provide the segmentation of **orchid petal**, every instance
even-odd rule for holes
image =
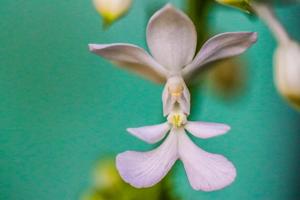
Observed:
[[[166,116],[170,113],[176,101],[173,97],[172,99],[171,93],[170,95],[168,88],[168,85],[166,84],[163,91],[162,95],[163,109],[163,115]]]
[[[235,180],[236,174],[236,170],[233,164],[223,156],[206,152],[195,145],[185,133],[181,133],[178,137],[178,143],[179,157],[182,161],[188,177],[189,181],[194,190],[212,191],[221,189],[231,184]]]
[[[230,57],[235,56],[241,54],[247,50],[252,44],[256,42],[257,38],[257,33],[253,32],[229,32],[227,33],[223,33],[215,36],[210,39],[205,43],[196,56],[193,61],[189,64],[183,69],[183,73],[185,77],[190,76],[197,70],[207,63],[221,59]]]
[[[185,129],[193,135],[197,137],[205,139],[217,136],[224,134],[230,130],[230,126],[229,126],[225,124],[216,123],[200,122],[192,122],[190,121],[186,124]]]
[[[150,50],[153,56],[158,62],[171,71],[177,72],[181,70],[185,65],[192,61],[195,52],[197,41],[197,36],[196,31],[194,25],[190,19],[182,12],[178,10],[169,4],[166,5],[166,6],[154,14],[150,20],[148,24],[147,31],[147,42]]]
[[[180,97],[178,101],[183,112],[188,115],[190,114],[190,93],[185,83],[184,82],[183,89],[184,87],[183,91],[183,95],[181,98]]]
[[[141,188],[150,187],[154,185],[160,181],[166,175],[173,165],[178,158],[177,151],[177,135],[171,132],[164,142],[158,148],[148,152],[127,151],[118,155],[116,159],[116,165],[119,172],[124,181],[137,188]]]
[[[156,143],[163,139],[167,133],[169,131],[170,127],[168,123],[164,123],[156,125],[148,126],[147,126],[136,128],[128,128],[127,131],[138,138],[146,142],[151,144]]]
[[[117,43],[115,44],[89,44],[90,51],[115,63],[118,65],[123,67],[138,74],[148,78],[156,82],[163,82],[167,79],[165,78],[167,73],[165,69],[152,58],[146,51],[139,47],[134,45],[128,44]]]

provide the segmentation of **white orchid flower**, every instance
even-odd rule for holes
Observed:
[[[187,116],[190,111],[190,105],[189,92],[183,80],[188,79],[204,65],[213,61],[241,54],[255,42],[257,38],[257,34],[252,32],[232,32],[220,34],[208,40],[203,46],[199,52],[195,55],[197,40],[195,27],[191,20],[182,12],[169,4],[168,3],[165,7],[155,13],[151,18],[148,24],[147,31],[147,40],[148,46],[153,57],[150,56],[146,51],[139,47],[131,44],[117,43],[119,44],[90,44],[89,47],[92,52],[96,54],[112,61],[118,65],[126,68],[150,79],[158,82],[167,81],[162,97],[164,116],[168,115],[172,109],[173,105],[178,103]]]
[[[94,5],[99,14],[103,17],[106,24],[109,24],[121,17],[122,15],[126,13],[129,8],[131,4],[131,0],[93,0]]]
[[[230,127],[224,124],[201,122],[195,122],[187,121],[185,114],[179,110],[177,111],[172,111],[168,117],[168,122],[157,125],[135,128],[129,128],[128,132],[146,142],[152,144],[160,141],[169,133],[163,143],[157,148],[151,151],[145,152],[127,151],[118,155],[116,159],[117,168],[122,178],[128,183],[137,188],[151,187],[163,179],[175,162],[179,159],[183,162],[185,170],[192,188],[196,190],[211,191],[221,189],[231,184],[234,180],[236,176],[236,170],[233,164],[222,155],[209,153],[201,149],[194,144],[189,137],[186,132],[187,131],[196,137],[205,139],[221,135],[229,131]]]
[[[295,41],[290,38],[287,32],[280,22],[276,17],[273,11],[269,5],[262,3],[253,2],[251,5],[254,9],[259,17],[266,23],[272,32],[278,44],[277,50],[275,51],[273,60],[274,64],[274,72],[275,74],[274,79],[278,90],[284,98],[288,100],[293,106],[300,108],[300,47],[299,43]]]

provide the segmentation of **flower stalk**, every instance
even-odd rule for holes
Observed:
[[[270,5],[269,5],[265,3],[259,3],[255,1],[251,1],[251,5],[252,7],[255,11],[258,16],[264,21],[271,31],[279,44],[285,44],[289,42],[290,40],[288,34],[283,26],[279,21],[275,15],[273,10]]]

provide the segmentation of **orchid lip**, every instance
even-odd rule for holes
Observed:
[[[228,159],[221,155],[210,153],[203,150],[193,143],[187,134],[186,130],[195,136],[201,138],[207,138],[214,137],[227,132],[229,127],[225,124],[221,124],[200,122],[186,122],[186,124],[178,127],[173,126],[168,128],[165,123],[163,124],[137,128],[133,131],[135,135],[148,141],[153,141],[152,138],[146,138],[152,134],[160,137],[160,141],[169,131],[168,135],[159,147],[148,152],[130,151],[123,152],[117,156],[116,161],[117,168],[124,181],[137,188],[142,188],[151,187],[163,179],[178,159],[182,161],[189,181],[194,190],[212,191],[221,189],[229,185],[235,180],[236,174],[236,170],[233,164]],[[184,115],[179,113],[172,113],[174,119],[179,123]]]

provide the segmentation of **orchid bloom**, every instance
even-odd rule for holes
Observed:
[[[201,122],[195,122],[187,121],[186,115],[178,109],[172,111],[168,117],[168,121],[162,124],[137,128],[129,128],[128,132],[140,139],[151,144],[159,142],[169,133],[163,143],[157,148],[148,152],[127,151],[118,155],[116,161],[117,168],[122,178],[128,183],[137,188],[151,187],[160,181],[166,175],[178,158],[182,161],[191,186],[196,190],[211,191],[221,189],[227,186],[233,182],[236,176],[236,170],[234,166],[231,162],[221,155],[209,153],[201,149],[194,144],[189,137],[186,132],[187,131],[196,137],[205,139],[221,135],[229,131],[230,127],[224,124]]]
[[[169,4],[155,13],[151,18],[148,24],[147,31],[147,43],[152,55],[151,57],[146,51],[139,47],[131,44],[120,43],[114,44],[90,44],[89,47],[91,52],[110,60],[119,65],[157,82],[166,82],[165,88],[162,96],[164,117],[169,115],[175,104],[178,103],[184,113],[189,115],[190,111],[190,95],[187,87],[184,81],[188,79],[204,65],[211,62],[221,59],[241,54],[255,42],[257,38],[257,34],[252,32],[232,32],[220,34],[208,40],[203,46],[199,52],[195,55],[197,40],[197,36],[194,24],[186,15]]]

